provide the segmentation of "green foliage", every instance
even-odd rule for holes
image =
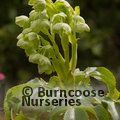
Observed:
[[[22,114],[22,113],[21,111],[19,115],[16,115],[18,116],[14,119],[17,120],[30,120]]]
[[[79,120],[77,119],[84,120],[89,120],[87,114],[83,109],[76,107],[77,108],[73,108],[66,111],[64,118],[64,120]]]
[[[106,103],[107,107],[107,108],[111,115],[113,119],[114,120],[119,120],[120,116],[119,111],[120,113],[119,109],[120,105],[120,101],[111,101],[111,99],[109,98],[107,98],[103,100],[102,103],[104,106]]]
[[[77,84],[79,84],[79,82],[81,83],[85,83],[85,81],[88,85],[90,81],[90,77],[93,77],[98,80],[105,82],[108,88],[109,92],[108,96],[111,97],[113,96],[113,93],[115,95],[115,92],[117,92],[115,86],[116,86],[116,82],[115,78],[111,72],[107,69],[103,67],[97,67],[99,68],[95,67],[88,67],[85,71],[81,71],[78,69],[74,70],[76,71],[74,72]],[[119,93],[115,96],[114,95],[114,99],[116,98],[117,100],[119,97]],[[86,79],[87,81],[84,80]],[[81,81],[78,81],[79,80]]]
[[[40,116],[42,112],[46,111],[50,112],[47,120],[55,120],[60,114],[64,114],[63,120],[79,120],[77,119],[84,120],[94,119],[101,120],[109,120],[109,113],[113,120],[119,120],[119,115],[120,103],[118,99],[120,94],[116,87],[116,82],[115,78],[111,72],[107,69],[103,67],[89,67],[83,71],[76,69],[77,61],[77,42],[79,38],[77,38],[76,33],[81,33],[85,31],[89,32],[90,30],[89,26],[85,22],[85,21],[80,15],[80,11],[78,5],[74,10],[67,1],[63,0],[58,0],[54,3],[50,0],[30,0],[29,5],[33,6],[33,10],[30,12],[29,17],[23,16],[16,17],[16,24],[23,28],[22,33],[17,37],[18,41],[17,46],[18,46],[25,50],[30,62],[38,65],[38,70],[39,74],[45,73],[50,75],[54,70],[57,75],[50,78],[49,83],[47,83],[43,80],[36,79],[32,80],[28,83],[13,87],[7,93],[4,105],[6,116],[8,120],[12,119],[19,120],[26,119],[24,120],[31,119],[36,119]],[[36,107],[32,106],[23,108],[21,102],[22,96],[22,92],[23,88],[27,86],[31,87],[34,91],[34,93],[31,97],[37,100],[37,87],[43,86],[42,87],[48,90],[52,89],[65,90],[67,91],[71,89],[76,90],[80,90],[84,93],[86,89],[90,91],[93,89],[90,85],[91,77],[104,82],[108,88],[108,92],[107,96],[95,96],[91,98],[87,97],[83,95],[74,97],[73,95],[72,100],[80,99],[80,105],[65,106],[66,102],[64,101],[62,102],[62,106],[45,106],[45,104],[40,107]],[[59,48],[56,42],[55,37],[57,33],[61,39],[61,44],[64,52],[64,56],[60,53]],[[71,45],[72,50],[71,54],[71,58],[69,57],[70,45]],[[70,100],[68,94],[66,100]],[[47,96],[42,97],[47,99]],[[31,113],[29,110],[32,110],[32,115]],[[44,33],[47,37],[43,36]],[[51,96],[50,100],[53,99]]]

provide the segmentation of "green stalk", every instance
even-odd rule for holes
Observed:
[[[52,63],[54,67],[56,72],[57,72],[59,78],[62,82],[63,83],[66,81],[67,77],[67,70],[65,65],[65,61],[61,54],[60,55],[59,49],[56,43],[55,42],[54,38],[54,34],[50,35],[50,33],[48,36],[50,39],[53,45],[53,50],[54,48],[56,58],[53,58]]]
[[[64,84],[66,80],[67,76],[67,70],[66,70],[64,65],[60,63],[60,60],[56,58],[57,59],[53,58],[52,63],[55,69],[55,71],[56,71],[59,78],[62,83]]]
[[[48,34],[48,36],[50,39],[53,45],[54,50],[58,59],[63,63],[65,62],[63,57],[62,56],[59,51],[59,49],[54,39],[55,38],[53,33],[52,35]]]
[[[77,42],[74,34],[72,37],[72,57],[70,63],[70,69],[73,73],[75,69],[77,64]]]
[[[65,64],[68,71],[69,69],[69,42],[68,35],[66,34],[62,34],[61,39],[62,48],[63,48],[64,52]]]
[[[69,48],[68,46],[64,52],[65,58],[65,64],[68,71],[69,69]]]
[[[70,70],[69,68],[69,41],[68,39],[68,43],[66,41],[66,45],[67,43],[68,45],[67,47],[65,46],[64,46],[64,50],[65,60],[64,59],[61,54],[60,55],[59,49],[56,43],[55,42],[54,38],[54,34],[50,35],[50,33],[48,36],[50,39],[53,45],[53,46],[55,53],[56,58],[53,59],[52,62],[56,72],[57,72],[59,79],[61,80],[65,87],[70,88],[74,86],[74,80],[73,73],[76,67],[77,61],[77,43],[75,37],[75,35],[72,36],[72,39],[74,39],[74,42],[72,44],[72,56],[70,66]],[[64,44],[65,45],[65,42]]]

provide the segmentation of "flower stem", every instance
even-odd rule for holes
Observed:
[[[70,63],[70,69],[73,73],[75,69],[77,64],[77,42],[74,34],[72,37],[72,57]]]

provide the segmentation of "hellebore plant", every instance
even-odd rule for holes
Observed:
[[[120,94],[116,87],[116,82],[115,78],[111,72],[107,69],[103,67],[89,67],[84,70],[85,71],[81,71],[77,68],[76,70],[77,58],[77,42],[80,38],[76,38],[76,33],[89,32],[90,30],[89,26],[85,22],[85,21],[80,15],[79,6],[76,6],[74,10],[67,1],[63,0],[58,0],[53,3],[52,0],[30,0],[28,5],[32,6],[33,10],[29,13],[29,17],[23,15],[16,18],[16,24],[23,28],[22,33],[17,37],[18,41],[17,46],[25,50],[26,55],[28,56],[29,62],[33,63],[38,65],[38,70],[39,74],[45,73],[50,75],[53,71],[57,73],[57,75],[50,78],[47,84],[42,78],[40,79],[36,78],[24,84],[16,86],[10,89],[7,93],[4,103],[4,107],[7,120],[39,120],[42,114],[47,111],[46,116],[49,112],[48,120],[55,120],[62,114],[63,120],[120,120],[120,103],[118,99]],[[37,92],[35,92],[37,88],[41,86],[45,89],[50,90],[50,89],[55,90],[72,90],[72,92],[79,90],[83,91],[88,90],[92,92],[93,97],[86,97],[82,95],[80,96],[77,95],[72,97],[73,103],[76,102],[73,100],[80,99],[79,105],[74,104],[70,105],[64,105],[60,106],[56,104],[53,104],[48,106],[42,105],[44,106],[38,106],[34,104],[33,106],[22,106],[23,89],[27,86],[31,87],[35,91],[31,97],[38,100]],[[91,77],[103,82],[107,85],[108,90],[108,94],[103,97],[97,96],[94,91],[90,84]],[[58,35],[61,41],[60,43],[64,52],[64,55],[61,54],[57,43],[56,43]],[[45,95],[43,98],[47,98]],[[27,104],[27,99],[25,99],[25,100]],[[63,100],[63,103],[67,102]]]

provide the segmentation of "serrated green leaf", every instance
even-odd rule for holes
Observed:
[[[4,108],[7,119],[10,120],[11,118],[11,108],[12,110],[14,115],[16,116],[19,112],[20,111],[22,111],[24,113],[23,117],[24,115],[28,117],[26,118],[33,119],[37,116],[37,114],[42,112],[44,111],[43,106],[45,105],[39,106],[40,105],[36,106],[32,106],[30,102],[30,106],[25,105],[24,107],[22,104],[22,96],[25,94],[26,94],[25,91],[27,88],[30,93],[32,93],[32,96],[31,94],[31,99],[38,99],[40,98],[36,96],[38,96],[38,87],[45,87],[43,88],[48,89],[47,84],[46,86],[46,82],[45,85],[41,80],[40,83],[38,79],[33,79],[35,80],[32,80],[28,83],[20,85],[13,87],[12,88],[8,90],[4,103]],[[32,87],[33,93],[31,91],[30,87],[31,89]],[[23,93],[24,90],[24,94]]]
[[[77,97],[77,99],[80,99],[81,105],[80,106],[86,107],[92,109],[93,109],[93,106],[91,102],[89,97],[85,97],[82,93],[81,96]],[[91,86],[84,84],[77,86],[77,90],[80,90],[82,92],[86,90],[92,91],[93,90],[94,90]]]
[[[98,71],[101,75],[103,75],[104,78],[110,78],[115,84],[116,81],[114,75],[110,72],[111,71],[104,67],[96,67],[98,68],[94,71]]]
[[[105,109],[103,109],[105,108],[100,105],[98,105],[94,107],[95,112],[98,119],[99,120],[109,120],[108,114],[107,113]]]
[[[50,24],[48,20],[41,20],[37,19],[39,20],[33,21],[32,25],[31,23],[31,28],[34,32],[39,33],[41,30],[44,34],[44,32],[48,31],[49,27],[50,29]]]
[[[35,0],[34,7],[32,8],[34,8],[36,12],[43,11],[45,9],[46,5],[46,1],[44,0]]]
[[[45,82],[42,78],[38,79],[40,78],[35,78],[31,80],[26,83],[35,84],[39,84],[43,86],[47,85],[49,83]]]
[[[89,26],[87,24],[81,23],[82,24],[78,24],[74,25],[72,31],[74,32],[81,33],[85,31],[89,32],[90,30]]]
[[[30,84],[37,83],[41,84],[41,83],[39,78],[35,78],[31,80],[26,83],[32,83]]]
[[[75,85],[78,86],[81,81],[84,80],[85,76],[84,77],[85,72],[84,71],[80,71],[78,67],[77,70],[76,68],[74,72],[75,80]]]
[[[98,71],[101,75],[98,76],[102,78],[103,79],[99,79],[104,82],[105,82],[108,88],[109,92],[109,96],[111,96],[111,98],[114,93],[115,88],[116,84],[116,81],[114,75],[107,69],[103,67],[99,67],[95,70]]]
[[[55,120],[60,114],[65,112],[66,110],[70,108],[70,106],[58,106],[54,108],[50,113],[48,117],[48,120]]]
[[[15,23],[21,27],[22,27],[26,28],[30,26],[29,18],[27,16],[23,15],[22,15],[20,16],[19,16],[15,18]]]
[[[113,104],[115,104],[115,107],[119,117],[120,119],[120,101],[117,101]]]
[[[101,75],[101,73],[97,72],[99,73],[95,73],[97,68],[98,67],[88,67],[85,71],[85,73],[90,75],[91,74]]]
[[[78,86],[80,82],[84,80],[85,78],[85,76],[83,75],[75,75],[75,85]]]
[[[80,71],[79,67],[78,69],[77,67],[74,72],[75,77],[77,75],[84,75],[86,73],[84,71]]]
[[[101,102],[104,98],[104,95],[103,97],[99,97],[97,93],[98,93],[98,91],[93,89],[90,85],[89,85],[84,84],[80,85],[76,88],[79,90],[83,92],[86,90],[90,91],[90,96],[86,97],[83,95],[82,95],[79,97],[76,98],[80,99],[82,109],[83,108],[85,107],[85,110],[87,110],[87,107],[89,112],[91,112],[89,110],[94,108],[94,106],[92,105],[97,104],[101,104]],[[91,92],[94,91],[96,93],[95,96],[93,96],[94,94]],[[94,110],[91,111],[92,113],[93,114],[95,115],[95,114]]]
[[[84,110],[79,107],[75,107],[77,108],[73,108],[66,111],[64,118],[64,120],[89,120],[88,117],[88,116],[85,110]]]
[[[77,6],[75,8],[75,15],[80,15],[80,8],[81,7]]]
[[[85,71],[80,71],[78,67],[77,70],[76,68],[74,72],[75,78],[75,85],[78,86],[80,84],[84,84],[89,85],[90,81],[90,79],[87,75],[86,77]]]
[[[114,75],[107,69],[103,67],[97,67],[99,68],[95,67],[88,67],[85,71],[85,75],[86,77],[90,77],[90,76],[95,78],[99,80],[104,82],[104,84],[105,82],[108,88],[109,92],[108,96],[112,98],[113,99],[118,99],[120,94],[115,87],[116,85],[116,81]]]
[[[68,24],[64,23],[58,23],[54,25],[53,28],[53,32],[56,33],[61,34],[64,30],[64,32],[69,33],[71,32],[71,28]]]
[[[23,93],[22,95],[23,88],[27,86],[32,87],[32,89],[36,89],[35,88],[40,86],[40,84],[31,84],[27,83],[29,84],[24,84],[13,87],[7,91],[6,97],[4,101],[4,108],[5,114],[8,120],[12,119],[11,118],[11,110],[12,108],[15,114],[18,113],[19,110],[22,104],[22,99]]]
[[[108,108],[107,106],[108,110],[110,113],[113,119],[114,120],[119,120],[120,116],[120,110],[119,112],[120,108],[120,102],[118,101],[114,102],[116,101],[112,101],[110,98],[106,98],[101,102],[105,104],[105,102],[108,106]]]
[[[113,99],[116,100],[118,100],[119,96],[120,98],[120,93],[115,87],[114,92]]]
[[[107,110],[108,108],[108,104],[106,102],[102,101],[101,103],[103,107]]]
[[[79,107],[83,109],[87,112],[89,112],[96,117],[97,117],[93,108],[94,107],[89,108],[91,107],[80,106]]]

